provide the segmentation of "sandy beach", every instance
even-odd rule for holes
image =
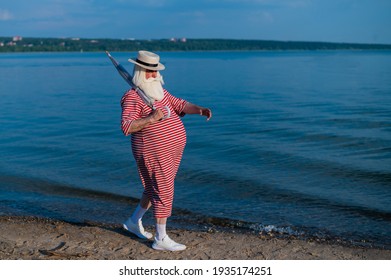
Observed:
[[[382,249],[347,246],[342,244],[332,244],[326,241],[306,240],[297,239],[292,237],[279,237],[251,232],[245,232],[234,229],[221,230],[216,227],[206,227],[205,230],[172,229],[168,232],[172,238],[187,245],[187,250],[179,252],[168,252],[156,251],[151,248],[152,241],[141,240],[123,230],[120,225],[85,223],[79,224],[33,217],[13,217],[1,216],[0,221],[0,260],[47,260],[54,259],[69,260],[149,260],[233,260],[237,259],[246,260],[366,260],[391,260],[391,251]],[[146,226],[149,231],[154,232],[153,228]]]

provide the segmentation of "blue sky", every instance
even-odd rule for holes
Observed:
[[[391,44],[391,0],[198,0],[50,0],[0,0],[0,36],[49,37],[115,38],[158,39],[175,37],[198,38],[222,38],[245,39],[316,41],[364,43],[384,43]]]

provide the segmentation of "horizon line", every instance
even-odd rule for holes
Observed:
[[[182,39],[191,40],[219,40],[242,41],[258,41],[279,42],[288,43],[292,42],[307,43],[312,43],[335,44],[345,44],[368,45],[379,45],[390,46],[391,43],[370,43],[348,42],[325,41],[297,40],[270,39],[249,39],[227,38],[196,38],[184,37],[178,36],[180,37],[160,38],[151,38],[145,39],[128,37],[126,38],[119,38],[97,37],[88,37],[66,36],[55,37],[23,36],[19,35],[9,36],[4,36],[0,35],[0,38],[12,38],[19,37],[29,39],[67,39],[90,40],[98,39],[103,40],[120,40],[139,41],[170,40],[174,39],[178,40]]]

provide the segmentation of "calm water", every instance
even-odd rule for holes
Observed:
[[[198,104],[211,107],[215,115],[209,123],[199,116],[185,116],[184,121],[188,135],[188,142],[176,183],[175,206],[199,213],[248,221],[257,229],[296,230],[336,236],[391,247],[391,52],[236,52],[160,53],[167,68],[163,73],[167,89],[173,94]],[[130,149],[130,139],[123,136],[120,130],[120,98],[128,87],[103,53],[72,53],[46,54],[0,54],[0,214],[43,216],[75,221],[92,220],[119,223],[127,216],[130,209],[126,203],[125,197],[139,197],[142,190]],[[129,71],[133,67],[126,60],[136,54],[112,53]]]

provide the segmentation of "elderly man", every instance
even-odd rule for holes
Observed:
[[[125,229],[144,239],[151,239],[154,235],[144,230],[142,223],[142,217],[151,206],[156,220],[156,234],[152,247],[157,250],[163,250],[176,251],[183,250],[187,247],[170,239],[166,232],[167,218],[171,216],[174,193],[174,180],[179,167],[186,141],[186,134],[184,126],[180,118],[187,114],[197,114],[206,117],[208,121],[212,116],[211,110],[188,102],[172,95],[162,87],[163,79],[158,71],[166,69],[159,61],[160,57],[154,53],[146,51],[139,51],[137,58],[128,60],[134,65],[133,83],[144,92],[146,96],[154,102],[154,108],[149,107],[134,87],[125,93],[121,100],[122,112],[121,128],[126,136],[131,134],[132,151],[144,189],[140,202],[131,216],[123,225]]]

